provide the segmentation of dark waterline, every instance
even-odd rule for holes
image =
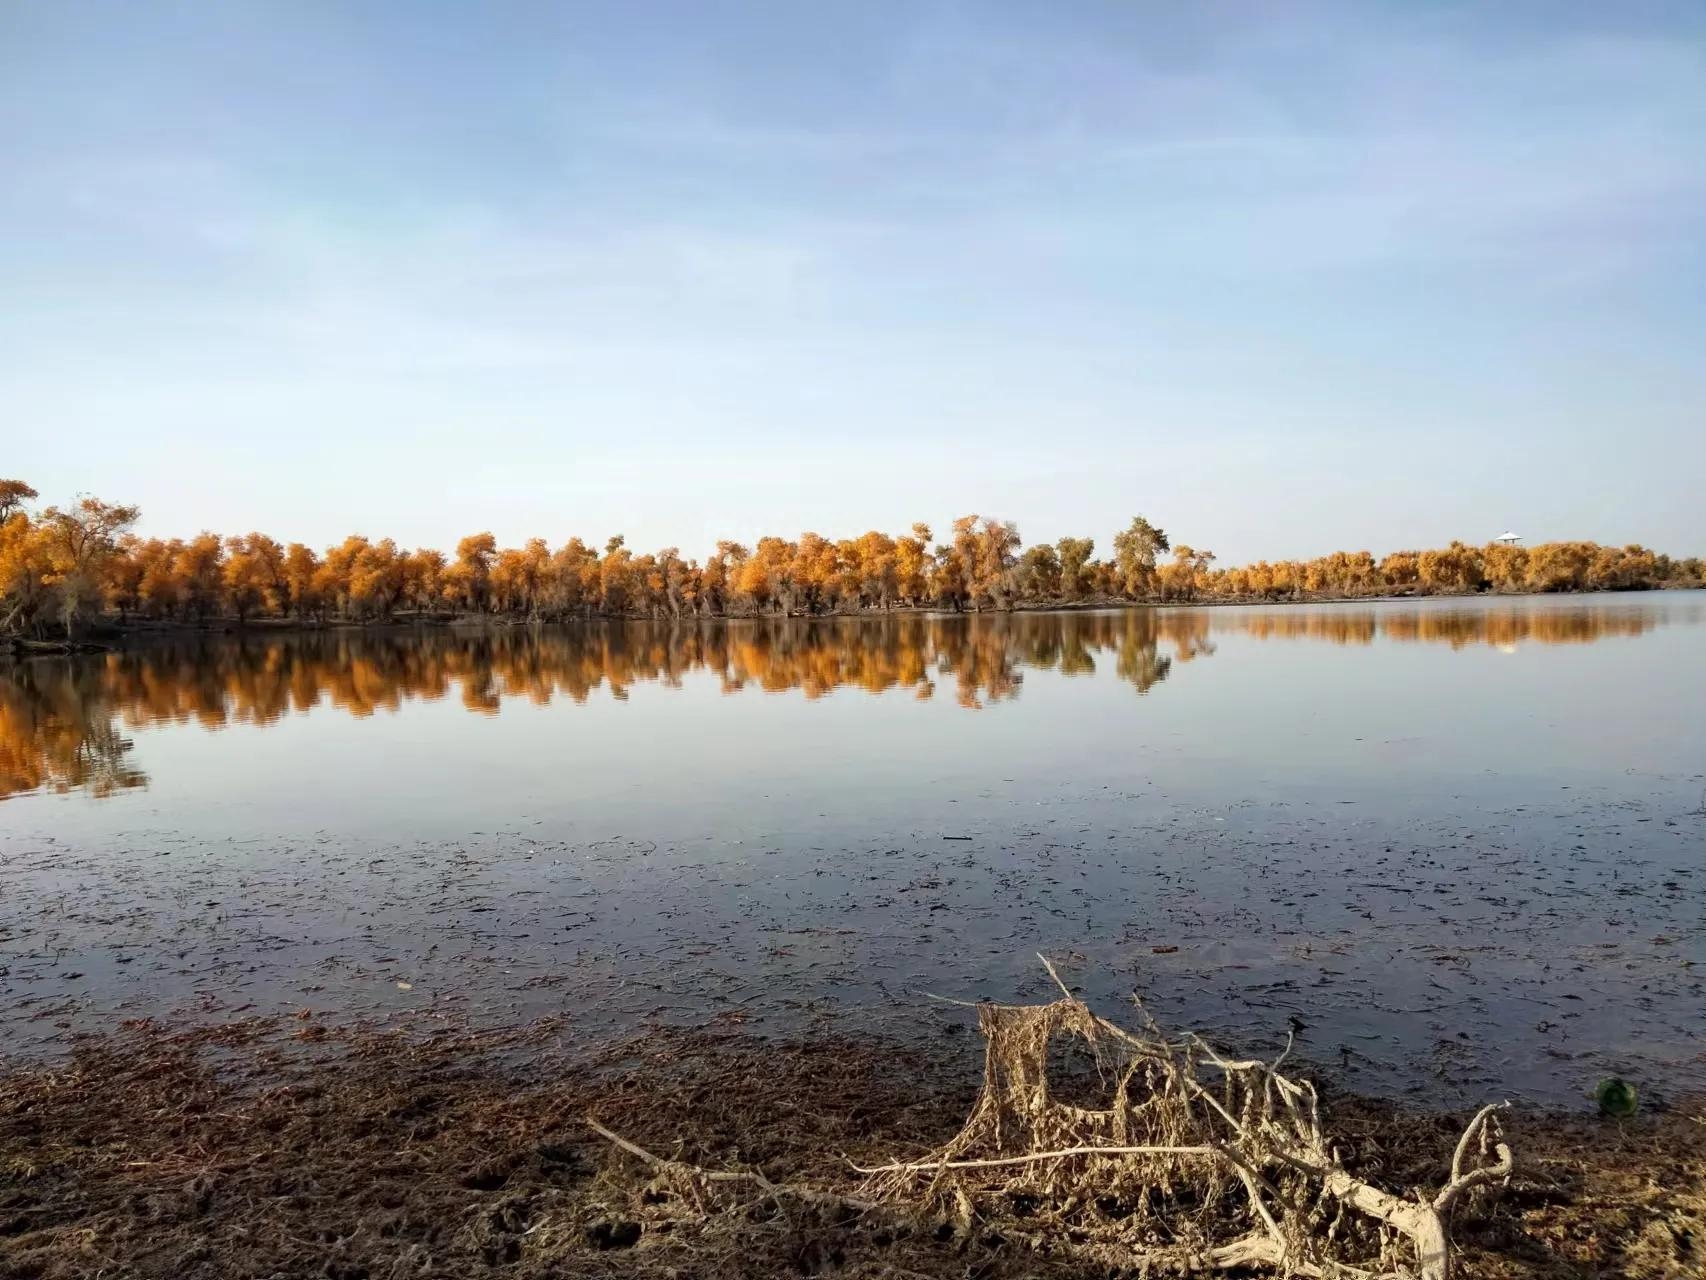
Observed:
[[[1501,1093],[1568,1102],[1611,1069],[1675,1090],[1703,1083],[1706,844],[1706,594],[1580,598],[704,624],[600,624],[483,634],[339,632],[170,641],[132,652],[23,662],[0,671],[0,1051],[36,1052],[115,1017],[193,1008],[207,1017],[310,1007],[333,1013],[458,1010],[495,1021],[563,1011],[590,1034],[717,1015],[783,1030],[824,1018],[935,1032],[946,1016],[919,996],[1041,996],[1036,950],[1048,951],[1101,999],[1140,988],[1153,1012],[1253,1046],[1275,1043],[1295,1019],[1305,1053],[1359,1087],[1453,1101]]]

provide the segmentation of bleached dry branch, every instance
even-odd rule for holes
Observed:
[[[853,1169],[865,1178],[854,1198],[773,1184],[756,1172],[708,1172],[657,1157],[590,1120],[593,1129],[679,1183],[748,1182],[772,1199],[787,1195],[868,1209],[881,1206],[943,1213],[967,1229],[977,1217],[1011,1219],[1015,1202],[1032,1205],[1018,1234],[1106,1259],[1182,1271],[1260,1268],[1323,1280],[1452,1280],[1452,1212],[1474,1189],[1509,1180],[1515,1161],[1499,1127],[1500,1106],[1485,1107],[1470,1121],[1453,1153],[1448,1180],[1433,1196],[1405,1196],[1381,1189],[1347,1170],[1324,1131],[1314,1084],[1280,1073],[1292,1044],[1272,1062],[1227,1058],[1195,1035],[1169,1039],[1145,1013],[1146,1031],[1136,1033],[1097,1015],[1071,992],[1047,957],[1040,957],[1062,998],[1041,1006],[975,1005],[986,1046],[982,1089],[960,1132],[940,1147],[921,1156]],[[1083,1107],[1057,1097],[1050,1073],[1051,1048],[1076,1044],[1090,1055],[1108,1096],[1104,1106]]]

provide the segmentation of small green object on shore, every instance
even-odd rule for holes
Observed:
[[[1636,1087],[1621,1079],[1613,1077],[1601,1081],[1596,1090],[1596,1096],[1601,1114],[1615,1118],[1628,1118],[1635,1114],[1638,1104],[1638,1097]]]

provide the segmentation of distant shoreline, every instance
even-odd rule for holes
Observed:
[[[678,617],[636,613],[615,614],[594,612],[559,617],[460,613],[405,614],[364,620],[299,618],[212,618],[201,620],[106,620],[89,626],[78,640],[13,637],[0,638],[0,659],[111,652],[151,641],[200,637],[221,639],[256,636],[347,633],[375,634],[432,631],[480,632],[612,622],[688,626],[712,623],[807,622],[849,619],[870,621],[902,617],[995,617],[1043,613],[1076,613],[1123,610],[1258,608],[1304,605],[1364,605],[1454,601],[1512,602],[1652,594],[1660,592],[1703,590],[1690,582],[1651,587],[1540,592],[1440,592],[1367,595],[1331,595],[1163,600],[1106,599],[1052,602],[1023,601],[1006,608],[945,609],[937,605],[897,605],[884,609],[835,610],[817,613],[682,614]]]
[[[463,537],[449,553],[354,535],[320,553],[303,542],[284,543],[259,532],[225,538],[208,530],[189,540],[137,536],[140,509],[81,496],[74,507],[28,508],[38,492],[22,480],[0,480],[0,634],[64,640],[66,651],[114,642],[147,625],[182,632],[319,629],[331,625],[509,625],[605,618],[679,623],[715,617],[819,617],[1334,601],[1457,595],[1600,592],[1706,585],[1706,560],[1584,540],[1518,545],[1514,533],[1477,547],[1455,540],[1443,548],[1395,550],[1378,559],[1368,549],[1218,568],[1213,552],[1178,542],[1140,515],[1112,537],[1112,557],[1095,558],[1095,538],[1071,537],[1024,546],[1015,522],[969,514],[953,521],[950,539],[938,542],[922,521],[897,537],[873,529],[856,538],[762,536],[751,547],[725,539],[701,562],[672,547],[639,555],[617,534],[600,551],[576,537],[553,549],[544,537],[502,548],[490,530]]]

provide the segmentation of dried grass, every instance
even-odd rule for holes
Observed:
[[[659,1031],[605,1053],[566,1052],[561,1027],[403,1035],[288,1021],[183,1029],[146,1022],[84,1043],[67,1063],[0,1067],[0,1276],[7,1280],[212,1280],[649,1277],[799,1276],[1099,1280],[1211,1266],[1297,1274],[1416,1269],[1414,1242],[1326,1187],[1318,1167],[1296,1168],[1279,1153],[1309,1152],[1316,1122],[1333,1136],[1330,1171],[1406,1206],[1438,1203],[1437,1190],[1498,1159],[1490,1122],[1455,1159],[1465,1121],[1349,1098],[1321,1107],[1264,1092],[1285,1066],[1225,1060],[1194,1040],[1114,1031],[1070,997],[1033,1010],[977,1008],[988,1038],[982,1089],[967,1083],[961,1055],[866,1041],[763,1042],[745,1033]],[[1521,1113],[1522,1164],[1496,1203],[1489,1184],[1460,1193],[1449,1214],[1458,1280],[1674,1280],[1706,1274],[1706,1123],[1676,1109],[1625,1123]],[[1281,1265],[1264,1209],[1291,1251]],[[1258,1166],[1254,1197],[1238,1160]],[[1184,1084],[1186,1064],[1214,1103]]]
[[[1269,1268],[1285,1275],[1450,1280],[1453,1256],[1449,1227],[1452,1211],[1469,1194],[1507,1185],[1515,1166],[1494,1106],[1477,1112],[1455,1145],[1447,1183],[1431,1196],[1397,1196],[1351,1174],[1336,1155],[1322,1125],[1316,1088],[1279,1072],[1280,1063],[1228,1059],[1194,1036],[1171,1040],[1153,1026],[1138,1034],[1098,1016],[1070,992],[1046,958],[1040,957],[1064,998],[1042,1006],[975,1005],[986,1047],[983,1087],[959,1133],[923,1158],[856,1168],[866,1179],[858,1194],[839,1201],[859,1213],[887,1207],[946,1216],[962,1234],[1023,1204],[1031,1207],[1021,1237],[1109,1267],[1176,1272]],[[776,1206],[794,1198],[823,1203],[825,1191],[777,1185],[759,1173],[705,1172],[646,1152],[592,1120],[595,1130],[652,1164],[667,1187],[706,1211],[712,1186],[737,1186]],[[1086,1107],[1057,1097],[1050,1076],[1051,1051],[1063,1040],[1085,1047],[1105,1088],[1105,1104]]]

